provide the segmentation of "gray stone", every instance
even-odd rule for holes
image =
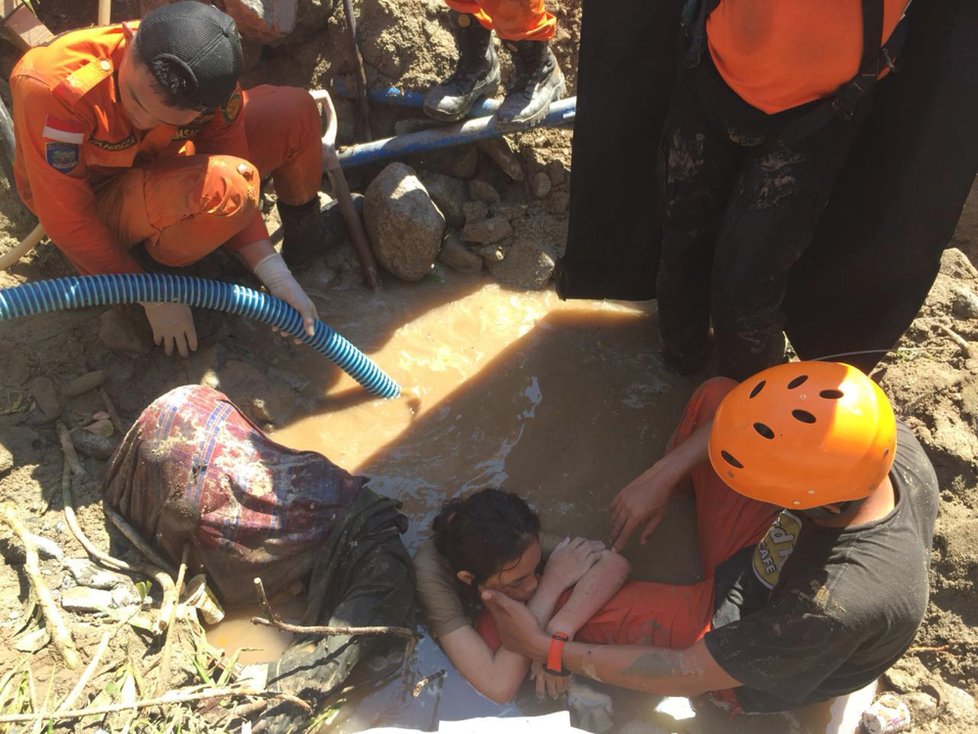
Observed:
[[[469,198],[476,201],[482,201],[490,206],[501,203],[501,197],[498,191],[490,184],[479,179],[474,179],[468,182],[468,190]]]
[[[492,275],[500,283],[512,287],[530,290],[539,290],[545,288],[552,276],[555,265],[555,255],[548,246],[525,240],[520,240],[510,247],[501,261],[487,264]]]
[[[976,730],[972,728],[978,723],[978,707],[974,698],[966,691],[948,684],[943,684],[939,686],[940,698],[940,717],[942,721],[953,723],[958,726],[953,730],[959,731]]]
[[[425,156],[426,167],[452,177],[466,180],[474,178],[478,171],[479,163],[479,150],[473,146],[449,148],[433,152]]]
[[[524,204],[497,204],[490,209],[493,216],[500,216],[505,218],[510,221],[521,218],[526,215],[528,207]]]
[[[72,440],[75,447],[81,454],[100,460],[108,460],[113,454],[119,443],[119,439],[105,437],[84,429],[77,429],[72,432]]]
[[[542,171],[535,174],[531,180],[530,188],[532,193],[535,198],[540,199],[544,198],[551,192],[553,184],[546,172]]]
[[[965,287],[959,287],[954,289],[954,295],[952,305],[952,311],[955,316],[962,319],[969,319],[978,318],[978,294],[969,288]]]
[[[10,451],[2,444],[0,444],[0,476],[2,476],[14,467],[14,460]]]
[[[453,233],[446,237],[439,255],[439,260],[458,272],[473,274],[481,272],[483,265],[483,259],[469,248],[457,233]]]
[[[552,160],[546,166],[546,171],[554,186],[560,186],[567,182],[567,172],[562,162],[558,160]]]
[[[84,394],[101,386],[105,381],[107,374],[104,370],[96,370],[82,375],[68,382],[61,390],[61,394],[67,398],[73,398]]]
[[[514,152],[505,138],[479,141],[478,146],[489,158],[493,160],[508,177],[515,181],[522,181],[525,176],[522,164],[519,158]]]
[[[564,191],[553,192],[547,203],[549,211],[557,215],[563,215],[567,213],[569,209],[569,204],[570,196],[568,192]]]
[[[427,191],[415,174],[415,170],[401,163],[390,163],[371,183],[366,192],[364,210],[366,230],[378,263],[392,274],[406,281],[419,281],[429,273],[441,247],[445,226],[445,218],[432,201]]]
[[[465,223],[468,224],[480,221],[486,219],[489,213],[489,207],[485,202],[479,201],[471,201],[463,204],[463,214]]]
[[[943,274],[953,278],[974,280],[978,276],[978,272],[965,253],[956,248],[948,248],[943,251],[941,258],[940,272]]]
[[[505,256],[503,249],[498,245],[486,245],[474,249],[477,254],[482,258],[487,267],[491,268],[497,263],[501,262]]]
[[[498,242],[512,235],[513,228],[508,220],[503,217],[491,217],[491,218],[467,224],[463,230],[462,235],[464,241],[482,244],[490,244]]]
[[[430,172],[421,176],[421,180],[428,192],[432,200],[445,217],[447,227],[454,229],[461,228],[465,223],[465,215],[463,207],[466,202],[466,187],[465,182],[439,173]]]
[[[152,340],[152,332],[143,312],[137,317],[141,320],[136,321],[137,316],[134,309],[114,307],[104,312],[100,318],[99,338],[106,347],[112,351],[140,354],[147,354],[151,350]]]
[[[906,656],[897,661],[883,676],[891,688],[900,693],[904,693],[919,689],[925,681],[930,679],[930,673],[921,661],[917,657]]]
[[[298,0],[224,0],[225,12],[235,20],[238,30],[244,38],[255,40],[263,44],[275,45],[281,42],[295,29]]]
[[[28,387],[45,421],[52,421],[59,417],[64,409],[53,382],[47,377],[39,376],[31,381]]]
[[[901,696],[910,709],[912,721],[918,725],[923,724],[936,718],[938,711],[938,703],[935,697],[923,691],[914,691]]]

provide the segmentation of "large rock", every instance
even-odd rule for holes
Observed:
[[[551,247],[525,239],[519,239],[506,251],[502,260],[486,259],[486,264],[494,278],[503,285],[528,290],[539,290],[544,288],[551,279],[555,265],[556,255]]]
[[[235,20],[239,31],[243,37],[264,44],[274,45],[279,43],[295,30],[298,0],[223,0],[225,12]]]
[[[421,177],[422,182],[428,191],[432,200],[444,216],[448,227],[454,229],[460,229],[465,223],[465,214],[462,208],[466,202],[466,186],[464,181],[437,173],[427,173]]]
[[[371,183],[366,192],[364,207],[365,227],[378,263],[392,274],[406,281],[418,281],[430,273],[433,264],[440,251],[445,227],[445,218],[434,203],[413,169],[401,163],[391,163]]]
[[[29,387],[38,409],[46,422],[53,421],[60,416],[63,410],[63,405],[54,384],[48,377],[38,376],[29,383]]]
[[[439,256],[439,260],[455,270],[463,273],[474,274],[481,272],[483,264],[483,258],[471,251],[458,234],[452,233],[445,240]]]
[[[466,224],[461,235],[465,241],[481,244],[490,244],[499,242],[513,234],[513,228],[508,219],[498,216]]]

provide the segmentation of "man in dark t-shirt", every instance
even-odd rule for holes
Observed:
[[[493,612],[503,644],[557,669],[582,674],[614,685],[665,695],[696,695],[708,692],[734,710],[765,712],[786,710],[855,691],[874,681],[909,648],[927,605],[929,556],[938,504],[938,486],[933,468],[910,429],[895,420],[889,401],[877,385],[857,369],[838,363],[804,362],[777,365],[739,384],[722,377],[707,381],[692,397],[663,459],[622,490],[612,503],[613,543],[617,551],[639,527],[643,542],[651,534],[673,492],[694,492],[703,580],[688,586],[662,585],[648,611],[650,633],[647,645],[591,645],[551,639],[505,599],[490,592],[483,599]]]

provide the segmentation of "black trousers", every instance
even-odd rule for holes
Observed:
[[[745,103],[722,81],[707,54],[698,68],[681,72],[663,134],[658,170],[665,211],[662,250],[657,279],[659,325],[665,359],[682,371],[692,371],[702,365],[710,350],[709,331],[712,323],[721,375],[741,380],[784,359],[783,306],[789,271],[812,240],[819,220],[871,100],[866,98],[852,120],[835,119],[804,139],[787,144],[779,136],[787,125],[810,111],[817,102],[770,116]]]

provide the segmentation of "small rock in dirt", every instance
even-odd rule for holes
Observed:
[[[912,720],[915,724],[920,725],[932,720],[938,715],[938,703],[934,696],[922,691],[914,691],[901,696],[910,710]]]
[[[955,288],[952,306],[953,315],[961,319],[969,319],[978,318],[978,294],[969,288],[963,287]]]
[[[948,684],[942,684],[940,688],[940,717],[942,721],[962,725],[975,725],[978,721],[978,707],[975,700],[968,692]],[[958,731],[966,731],[962,726]]]
[[[498,191],[490,184],[479,179],[474,179],[468,182],[468,192],[470,200],[482,201],[490,206],[501,203],[501,197]]]
[[[940,269],[940,273],[956,279],[963,279],[972,280],[978,277],[978,271],[965,253],[956,248],[946,248],[942,254]]]
[[[551,213],[558,215],[565,215],[569,209],[570,194],[565,191],[557,191],[559,192],[554,192],[548,201],[548,208]]]
[[[0,477],[7,473],[14,465],[13,457],[10,451],[2,444],[0,444]]]
[[[465,225],[481,221],[487,218],[489,213],[489,207],[485,202],[479,201],[471,201],[463,204],[463,212]]]
[[[883,675],[889,686],[899,693],[906,693],[919,689],[925,681],[930,680],[931,674],[917,657],[905,656],[897,662]]]
[[[519,158],[513,151],[505,138],[479,141],[478,146],[489,158],[493,160],[508,177],[515,181],[522,181],[525,176],[522,164]]]
[[[466,199],[466,186],[464,181],[437,173],[428,173],[420,177],[432,200],[445,217],[447,228],[458,229],[465,225],[465,214],[463,209]]]
[[[371,183],[367,190],[364,209],[366,229],[375,255],[380,265],[394,275],[406,281],[419,281],[429,273],[440,250],[445,227],[445,217],[437,208],[413,169],[401,163],[390,163]]]
[[[104,370],[96,370],[82,375],[72,380],[61,389],[61,393],[64,397],[73,398],[84,394],[101,386],[105,381],[107,374]]]
[[[546,172],[542,171],[533,176],[530,187],[532,195],[538,199],[543,199],[551,192],[553,184]]]
[[[95,434],[87,430],[76,430],[72,432],[72,441],[76,449],[81,453],[92,458],[103,460],[107,460],[111,457],[119,443],[119,438],[115,439]]]
[[[502,284],[522,289],[537,290],[544,288],[551,279],[555,265],[555,257],[550,247],[527,241],[519,241],[509,248],[501,262],[487,264],[492,275]]]
[[[140,354],[146,354],[150,352],[152,343],[152,334],[149,326],[144,316],[139,315],[140,320],[136,321],[137,315],[134,309],[113,307],[104,312],[100,318],[99,338],[106,347],[112,351]]]
[[[61,415],[63,407],[53,382],[47,377],[40,376],[36,378],[29,383],[29,389],[36,403],[46,422],[53,421]]]
[[[223,0],[225,12],[234,19],[240,34],[245,38],[254,40],[267,45],[274,45],[284,39],[295,29],[298,0]]]
[[[528,206],[524,204],[497,204],[490,209],[493,216],[500,216],[505,218],[510,221],[521,218],[526,215]]]
[[[561,186],[567,181],[567,173],[563,163],[558,160],[552,160],[546,165],[545,169],[554,186]]]
[[[483,264],[482,258],[473,252],[469,248],[457,233],[452,233],[445,239],[439,256],[439,260],[455,270],[464,273],[474,274],[481,272]]]
[[[513,228],[508,220],[502,217],[491,217],[491,218],[467,224],[461,233],[464,241],[482,244],[489,244],[498,242],[513,234]]]

